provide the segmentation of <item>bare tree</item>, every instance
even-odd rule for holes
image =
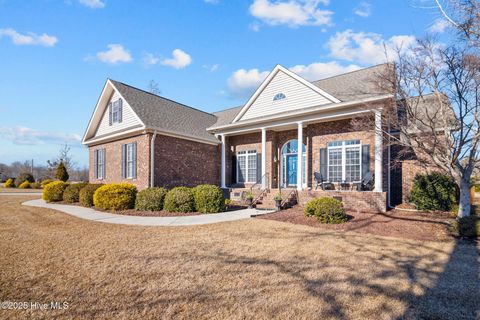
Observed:
[[[66,168],[69,172],[75,168],[76,167],[76,163],[73,159],[71,155],[71,147],[66,143],[60,148],[58,156],[54,159],[46,161],[51,172],[49,173],[53,176],[55,175],[55,171],[60,163],[62,161]]]
[[[385,111],[385,118],[389,126],[398,130],[393,135],[391,130],[386,130],[389,142],[402,146],[405,153],[399,156],[404,157],[407,152],[414,152],[420,163],[432,164],[451,176],[459,187],[460,195],[458,217],[469,216],[471,210],[470,195],[470,180],[474,169],[480,165],[479,154],[480,134],[479,130],[480,120],[480,57],[477,52],[466,46],[462,47],[456,44],[448,46],[438,44],[431,40],[420,40],[411,50],[398,52],[398,61],[390,71],[380,75],[380,82],[386,88],[391,88],[395,97]]]
[[[156,81],[152,79],[149,83],[148,87],[148,91],[153,94],[158,95],[162,94],[161,93],[161,89],[160,91],[159,85]]]

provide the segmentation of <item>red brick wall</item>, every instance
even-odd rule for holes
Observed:
[[[179,186],[195,186],[201,184],[209,184],[220,185],[220,145],[211,145],[182,139],[161,135],[157,135],[155,142],[155,186],[160,186],[169,188]]]
[[[343,205],[346,211],[361,212],[386,212],[387,207],[386,200],[387,192],[368,192],[346,191],[319,191],[312,190],[308,191],[298,191],[299,203],[304,206],[310,199],[321,197],[341,197]]]
[[[114,183],[125,182],[134,184],[139,189],[147,188],[149,184],[149,167],[150,163],[149,159],[150,151],[150,134],[143,134],[137,136],[97,145],[89,147],[89,181],[92,183]],[[137,142],[137,179],[122,179],[121,169],[122,165],[121,163],[122,155],[121,157],[122,144]],[[105,179],[94,179],[94,158],[93,154],[94,150],[106,148],[106,175]]]

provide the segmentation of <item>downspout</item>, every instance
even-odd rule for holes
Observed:
[[[391,202],[391,146],[390,142],[391,142],[390,136],[390,132],[391,128],[390,121],[388,121],[388,129],[387,127],[388,133],[388,149],[387,162],[388,160],[387,167],[387,194],[387,207],[392,209]]]
[[[155,130],[151,139],[150,146],[151,153],[150,156],[150,187],[154,187],[155,167],[155,140],[157,135],[157,131]]]

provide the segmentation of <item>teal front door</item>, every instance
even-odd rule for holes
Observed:
[[[294,186],[298,185],[297,184],[297,167],[298,163],[297,159],[298,159],[297,155],[287,155],[286,158],[286,175],[287,187]]]

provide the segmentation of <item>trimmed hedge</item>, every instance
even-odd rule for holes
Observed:
[[[55,202],[62,201],[63,199],[63,194],[65,189],[67,188],[68,184],[62,181],[55,181],[45,186],[43,190],[42,199],[48,202]]]
[[[206,185],[200,185],[192,189],[194,197],[195,203],[195,207],[198,212],[207,213],[217,213],[223,211],[225,206],[225,200],[223,192],[218,186],[205,184]]]
[[[80,190],[84,188],[87,184],[88,183],[77,183],[73,184],[70,184],[65,190],[63,194],[63,201],[64,201],[68,203],[74,203],[79,202],[79,196]]]
[[[140,191],[137,195],[135,203],[135,210],[155,211],[159,211],[163,210],[165,197],[167,193],[167,190],[163,188],[159,188],[155,187],[156,188],[150,188]]]
[[[338,200],[328,197],[322,197],[320,198],[314,199],[308,202],[304,210],[305,215],[311,217],[316,217],[318,221],[322,223],[329,224],[339,224],[347,221],[347,216],[345,213],[342,203]]]
[[[35,182],[35,180],[32,174],[28,172],[22,172],[24,173],[20,173],[18,177],[15,179],[15,183],[16,187],[19,187],[23,182],[27,181],[31,183]]]
[[[193,212],[195,209],[195,202],[193,194],[191,189],[186,187],[177,187],[170,190],[167,194],[165,198],[164,209],[170,212]]]
[[[29,181],[25,181],[21,183],[18,187],[20,189],[29,189],[31,188],[30,183]]]
[[[82,188],[79,192],[79,199],[80,205],[84,206],[85,207],[91,207],[94,205],[93,201],[93,197],[96,190],[101,187],[105,185],[103,184],[88,184]]]
[[[14,188],[15,186],[14,180],[10,178],[8,179],[7,179],[3,186],[5,187],[3,188]]]
[[[410,201],[416,204],[417,208],[420,210],[435,210],[450,211],[457,202],[457,188],[455,183],[452,178],[444,174],[437,172],[433,172],[430,174],[416,174],[410,196]]]
[[[30,183],[30,187],[33,189],[41,189],[41,184],[38,182],[33,182],[35,183]]]
[[[48,184],[57,180],[49,179],[45,179],[47,180],[43,180],[41,183],[41,187],[43,188]]]
[[[107,210],[115,211],[122,210],[133,209],[135,205],[135,201],[137,190],[135,186],[131,184],[125,183],[118,184],[108,184],[101,187],[96,190],[94,194],[93,199],[94,206],[102,209]]]

